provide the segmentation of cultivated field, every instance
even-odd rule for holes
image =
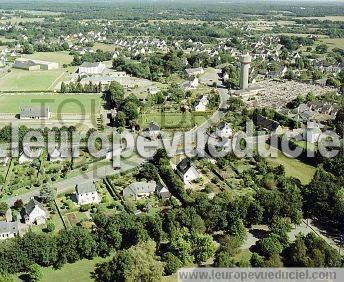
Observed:
[[[2,94],[0,97],[0,113],[19,113],[19,107],[25,105],[39,105],[39,100],[50,100],[45,103],[50,106],[51,111],[56,114],[59,107],[63,103],[62,113],[70,113],[81,114],[82,112],[78,104],[80,104],[84,107],[86,114],[92,113],[92,103],[95,103],[96,107],[96,113],[99,113],[99,108],[101,104],[101,99],[99,95],[93,94],[79,94],[81,95],[73,94],[68,95],[56,94]]]
[[[15,69],[11,69],[11,72],[6,74],[0,78],[0,91],[4,92],[9,91],[43,91],[52,90],[54,85],[63,78],[66,74],[66,70],[62,69],[46,71],[45,70],[39,71],[31,71]]]
[[[24,57],[32,59],[44,60],[46,61],[55,62],[59,63],[59,64],[61,68],[63,64],[68,64],[72,62],[73,58],[73,56],[69,55],[68,52],[36,52],[36,53],[28,55],[24,55]]]
[[[344,49],[344,38],[321,38],[323,39],[319,39],[324,43],[325,43],[331,48],[339,48]]]

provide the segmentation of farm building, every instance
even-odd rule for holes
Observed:
[[[20,119],[49,119],[51,116],[51,112],[49,107],[33,106],[21,106],[20,109]]]
[[[13,68],[22,69],[31,71],[38,70],[52,70],[57,69],[59,68],[59,64],[54,62],[43,61],[39,60],[34,60],[23,58],[20,58],[16,59],[13,65]]]

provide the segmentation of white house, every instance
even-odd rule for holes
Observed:
[[[308,122],[304,130],[303,136],[304,140],[312,144],[313,144],[319,141],[320,136],[322,133],[322,132],[319,125],[315,122]]]
[[[54,148],[53,151],[48,154],[48,160],[52,162],[63,161],[66,159],[66,158],[62,156],[62,152],[56,148]]]
[[[157,185],[155,181],[150,181],[152,182],[138,182],[132,183],[126,187],[123,191],[123,198],[125,199],[129,198],[133,198],[136,200],[143,198],[148,196],[156,191]]]
[[[101,199],[101,198],[97,191],[96,186],[94,182],[87,182],[89,183],[82,184],[78,184],[76,187],[76,195],[77,203],[80,205],[92,204],[96,204],[100,203]]]
[[[87,74],[102,74],[106,67],[103,63],[99,62],[93,63],[85,62],[79,67],[78,72],[80,74],[84,73]]]
[[[48,218],[48,215],[46,211],[42,205],[37,201],[35,199],[31,199],[24,207],[23,212],[23,217],[25,221],[26,224],[35,224],[39,225],[45,223],[47,218]]]
[[[30,149],[30,147],[28,146],[24,146],[23,151],[20,155],[18,160],[19,164],[27,163],[31,163],[34,159],[39,158],[42,152],[42,149],[40,148],[36,150]]]
[[[145,131],[146,131],[148,136],[146,136],[153,140],[157,140],[155,139],[159,138],[160,134],[161,134],[160,127],[158,124],[152,121],[152,123],[151,121],[148,127]]]
[[[0,240],[3,240],[15,237],[16,236],[19,234],[18,227],[18,223],[14,222],[6,222],[0,221]]]
[[[182,85],[182,87],[184,90],[185,91],[191,90],[197,88],[199,84],[199,81],[197,77],[193,76],[189,79],[191,80],[185,81]]]
[[[186,185],[192,181],[197,180],[200,176],[199,172],[196,169],[188,158],[184,158],[177,166],[177,172],[180,176]]]
[[[206,111],[207,109],[207,105],[208,107],[209,102],[206,96],[202,96],[201,98],[196,101],[195,111],[199,112],[202,111]]]
[[[229,124],[225,123],[220,123],[216,130],[216,135],[219,137],[223,138],[227,138],[227,139],[232,136],[232,129]]]

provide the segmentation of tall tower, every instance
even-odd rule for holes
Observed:
[[[240,89],[245,90],[248,88],[249,75],[249,71],[251,62],[251,57],[248,53],[246,54],[241,56],[239,60],[241,64],[241,68],[240,83]]]

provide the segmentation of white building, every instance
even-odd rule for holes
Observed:
[[[26,58],[20,58],[16,59],[13,65],[13,68],[23,69],[31,71],[34,70],[52,70],[57,69],[59,68],[59,64],[55,62],[44,61],[40,60],[34,60]]]
[[[16,236],[19,234],[18,227],[18,223],[14,222],[6,222],[0,221],[0,240],[3,240],[15,237]]]
[[[187,184],[198,179],[200,176],[199,172],[196,169],[188,158],[184,158],[177,166],[177,172],[180,176],[186,185]]]
[[[319,125],[315,122],[308,122],[305,129],[304,130],[303,136],[304,140],[312,144],[317,143],[319,140],[320,136],[322,133],[322,132]]]
[[[80,74],[84,73],[87,74],[102,74],[106,67],[103,63],[99,62],[93,63],[85,62],[79,67],[78,72]]]
[[[25,221],[26,224],[35,224],[39,225],[45,223],[47,218],[48,218],[48,215],[46,211],[42,205],[37,201],[35,199],[31,199],[24,207],[23,212],[24,212],[23,217]]]
[[[97,191],[96,186],[94,182],[87,182],[89,183],[82,184],[78,184],[76,187],[76,195],[77,203],[80,205],[93,204],[97,204],[101,202],[101,198]]]
[[[54,148],[53,151],[48,154],[48,160],[52,162],[63,161],[67,158],[63,156],[62,155],[61,151],[56,148]]]
[[[40,148],[36,150],[30,149],[30,147],[28,146],[24,146],[23,151],[20,155],[19,160],[18,159],[19,164],[27,163],[31,163],[34,159],[39,158],[42,152],[42,149]]]
[[[208,107],[209,102],[206,96],[202,96],[201,98],[196,101],[197,103],[195,107],[195,111],[199,112],[202,111],[206,111],[207,109],[207,105]]]
[[[219,123],[221,124],[217,127],[216,131],[216,135],[219,137],[223,138],[227,138],[227,139],[232,136],[232,129],[229,124],[225,123]]]

